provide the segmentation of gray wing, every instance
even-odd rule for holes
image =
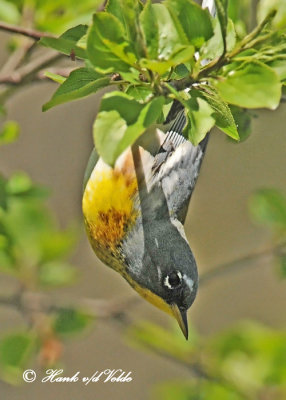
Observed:
[[[195,146],[185,139],[183,132],[186,122],[186,118],[183,110],[180,104],[174,103],[167,118],[168,122],[176,113],[176,118],[166,134],[164,141],[154,159],[153,169],[154,175],[154,191],[158,184],[161,186],[168,206],[169,214],[173,217],[184,223],[188,207],[199,173],[201,165],[209,138],[209,133],[199,145]]]
[[[158,174],[158,180],[161,184],[168,206],[169,214],[173,217],[177,219],[183,224],[187,213],[188,207],[199,173],[202,161],[205,153],[208,137],[197,146],[193,146],[190,142],[186,141],[178,147],[166,161]]]
[[[84,191],[91,174],[99,158],[99,156],[95,148],[94,148],[89,158],[87,166],[84,174],[83,185],[83,191]]]

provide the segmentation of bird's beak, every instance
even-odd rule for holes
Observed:
[[[172,304],[171,307],[172,312],[178,323],[186,339],[188,339],[188,327],[187,316],[187,312],[185,311],[180,310],[178,306],[176,304]]]

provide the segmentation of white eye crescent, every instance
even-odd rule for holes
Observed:
[[[173,289],[179,285],[181,283],[182,279],[182,275],[180,271],[174,271],[172,272],[164,278],[164,284],[167,288],[172,289]]]

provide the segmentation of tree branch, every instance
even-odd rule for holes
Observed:
[[[130,309],[140,301],[139,297],[135,295],[113,300],[98,299],[82,298],[81,299],[75,298],[67,298],[51,296],[41,292],[32,292],[21,289],[19,292],[12,296],[0,296],[0,305],[18,309],[20,313],[35,312],[37,311],[50,313],[52,312],[65,310],[68,308],[84,308],[92,317],[105,319],[110,318],[116,318],[125,313],[127,308]]]
[[[137,304],[140,300],[140,297],[136,295],[114,300],[95,299],[85,298],[78,299],[57,297],[42,293],[22,290],[14,296],[0,296],[0,305],[15,307],[19,309],[34,310],[34,303],[43,311],[50,312],[52,311],[66,309],[68,304],[72,306],[87,308],[93,317],[107,318],[126,313],[126,309]],[[286,241],[284,241],[270,248],[252,253],[227,263],[221,264],[201,276],[200,281],[200,286],[205,284],[216,278],[230,273],[235,272],[245,266],[249,266],[249,262],[261,259],[267,257],[272,257],[276,254],[282,253],[286,246]]]
[[[20,27],[10,24],[0,21],[0,30],[16,34],[19,34],[33,39],[37,41],[39,40],[43,37],[55,37],[55,36],[49,33],[41,32],[33,29],[22,27]]]
[[[47,52],[37,58],[33,59],[29,63],[6,75],[0,75],[0,84],[5,84],[18,85],[21,83],[25,83],[30,80],[31,76],[32,76],[43,68],[47,66],[61,58],[66,56],[62,54],[52,50],[52,51]]]
[[[271,257],[278,253],[278,254],[284,249],[286,245],[286,240],[276,246],[246,255],[242,257],[227,263],[221,264],[209,271],[203,274],[200,279],[200,286],[204,285],[214,279],[239,270],[244,267],[249,267],[249,263],[256,260]]]

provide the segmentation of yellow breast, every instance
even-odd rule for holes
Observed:
[[[124,162],[112,168],[107,165],[101,160],[96,165],[86,186],[83,198],[83,211],[89,237],[93,248],[99,257],[105,261],[108,261],[110,254],[116,256],[118,246],[128,231],[133,225],[137,216],[137,212],[134,206],[134,197],[137,191],[137,181],[133,166],[130,157],[125,156]]]

